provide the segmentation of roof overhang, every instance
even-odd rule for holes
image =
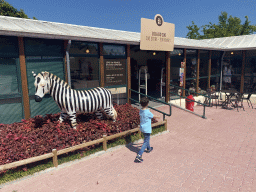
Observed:
[[[139,42],[129,41],[120,40],[114,39],[107,39],[93,38],[78,36],[71,36],[63,35],[49,34],[35,33],[27,32],[9,31],[0,30],[0,35],[9,36],[25,37],[36,38],[52,39],[67,40],[85,41],[92,42],[110,43],[121,44],[139,45],[140,44]]]
[[[71,40],[94,42],[108,43],[119,44],[140,45],[140,33],[127,31],[115,30],[100,28],[77,25],[44,21],[29,19],[18,18],[5,16],[0,16],[0,35],[13,36],[23,37],[40,38],[50,39]],[[251,35],[247,35],[228,37],[209,39],[200,40],[175,37],[174,42],[174,48],[189,49],[211,50],[224,51],[249,50],[256,50],[256,35],[255,34]]]

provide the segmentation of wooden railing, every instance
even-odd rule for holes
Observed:
[[[119,133],[109,136],[103,135],[103,138],[102,138],[88,142],[83,143],[75,146],[64,149],[58,150],[57,152],[57,149],[53,149],[51,153],[49,153],[42,155],[26,159],[15,162],[10,163],[6,164],[0,166],[0,171],[6,170],[20,166],[32,163],[51,158],[53,158],[53,163],[54,167],[57,167],[58,165],[58,155],[61,155],[66,153],[71,152],[93,145],[101,143],[103,143],[103,150],[106,151],[107,149],[107,141],[110,140],[130,134],[135,132],[139,132],[140,130],[139,126],[138,128],[136,128]],[[163,125],[165,126],[165,130],[167,130],[167,120],[165,120],[163,121],[152,124],[152,128],[155,127]]]

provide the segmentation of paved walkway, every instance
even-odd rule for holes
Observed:
[[[226,191],[256,191],[256,153],[255,149],[256,137],[256,110],[249,108],[245,102],[245,111],[228,110],[212,107],[206,109],[206,113],[207,119],[203,119],[190,113],[186,113],[179,109],[173,107],[172,116],[168,118],[168,133],[157,136],[151,138],[151,144],[154,148],[153,152],[148,154],[144,152],[143,156],[144,162],[139,165],[133,162],[140,143],[116,149],[95,157],[81,160],[54,168],[24,179],[13,182],[7,185],[1,186],[0,192],[33,192],[37,191],[42,192],[47,192],[51,191],[58,192],[98,192],[119,191],[123,192],[140,191]],[[196,106],[195,111],[202,111],[202,106]],[[159,107],[167,112],[167,107]]]

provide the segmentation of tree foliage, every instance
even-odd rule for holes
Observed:
[[[7,16],[15,17],[24,18],[30,19],[25,13],[23,9],[18,10],[11,5],[7,2],[4,0],[0,0],[0,15]],[[36,19],[34,16],[33,19]]]
[[[222,37],[236,36],[243,35],[248,35],[253,34],[256,30],[256,25],[250,25],[251,21],[249,21],[248,16],[245,16],[245,21],[242,25],[241,23],[241,19],[237,17],[232,17],[231,14],[228,18],[228,14],[225,12],[221,12],[221,14],[218,18],[219,20],[218,24],[213,24],[210,22],[206,25],[199,27],[192,21],[192,25],[187,26],[189,32],[188,32],[186,37],[192,39],[206,39]],[[199,33],[200,28],[203,34]]]

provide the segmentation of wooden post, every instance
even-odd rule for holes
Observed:
[[[199,90],[199,74],[200,60],[200,50],[197,50],[197,63],[196,78],[196,91],[198,94]]]
[[[241,93],[245,92],[244,91],[244,80],[245,66],[245,56],[246,52],[244,49],[242,52],[242,58],[243,56],[242,62],[241,77],[240,92]]]
[[[29,119],[30,117],[30,111],[29,96],[28,89],[27,78],[26,63],[25,59],[24,44],[23,37],[18,37],[19,51],[20,70],[21,74],[22,93],[23,102],[24,106],[24,111],[25,119]]]
[[[171,64],[170,57],[170,51],[166,51],[165,53],[166,67],[166,73],[165,77],[166,75],[165,83],[166,87],[165,85],[166,89],[165,98],[165,102],[168,103],[170,99],[170,85],[169,87],[170,81],[170,68]]]
[[[185,90],[186,86],[186,48],[184,48],[183,53],[184,57],[183,62],[185,63],[184,70],[183,85],[183,87]],[[185,91],[184,89],[183,92],[182,96],[185,97]]]
[[[167,127],[167,119],[165,119],[165,125],[164,123],[165,127],[166,132],[168,130]]]
[[[65,72],[65,81],[68,82],[68,77],[67,66],[67,62],[66,51],[68,43],[68,40],[64,40],[64,58]]]
[[[131,86],[131,69],[130,54],[130,45],[127,45],[127,103],[131,104],[131,100],[128,98],[131,98],[131,90],[130,92]]]
[[[101,43],[99,43],[100,57],[100,86],[103,87],[104,87],[104,83],[105,85],[104,80],[104,65],[103,50],[103,44]]]
[[[56,149],[52,149],[53,157],[53,163],[54,167],[57,167],[58,165],[57,152],[57,150]]]
[[[209,90],[210,88],[211,84],[210,86],[211,74],[211,62],[212,50],[209,51],[208,65],[208,86],[207,86]]]
[[[107,149],[107,138],[106,140],[107,135],[103,135],[103,140],[104,138],[103,145],[103,150],[106,151]]]

